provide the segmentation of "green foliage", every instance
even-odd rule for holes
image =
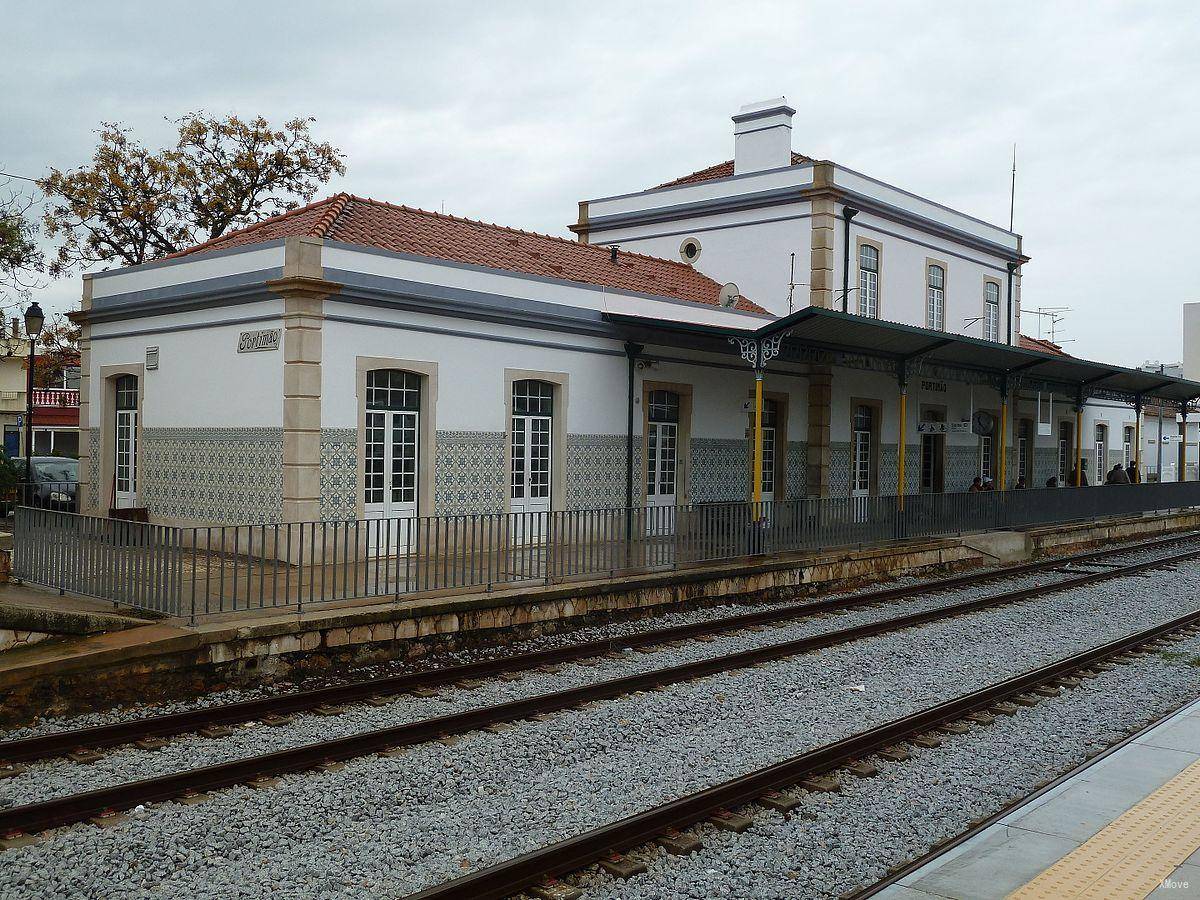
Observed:
[[[102,123],[99,142],[91,165],[65,172],[55,169],[37,183],[50,200],[42,219],[46,235],[62,241],[49,267],[55,277],[75,268],[105,263],[135,265],[168,255],[308,202],[320,186],[345,170],[341,153],[329,143],[317,143],[309,132],[313,119],[295,118],[276,130],[262,116],[248,121],[233,115],[220,119],[198,111],[174,121],[179,133],[175,146],[157,151],[146,148],[122,124]]]

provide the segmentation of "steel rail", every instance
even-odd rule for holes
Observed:
[[[975,821],[964,831],[950,838],[940,841],[923,854],[893,868],[880,880],[858,890],[843,895],[844,900],[864,900],[875,895],[922,868],[1013,813],[1023,808],[1053,789],[1079,775],[1093,766],[1141,738],[1173,717],[1181,710],[1195,703],[1194,698],[1177,705],[1134,732],[1069,770],[1040,785],[1031,792],[1009,802],[984,818]]]
[[[796,756],[635,815],[546,846],[507,861],[409,895],[408,900],[499,900],[540,882],[543,878],[576,871],[614,852],[625,851],[651,841],[669,830],[690,826],[717,811],[749,805],[769,792],[792,786],[811,775],[834,769],[918,734],[1044,684],[1200,622],[1200,609],[1147,629],[985,687],[965,695]]]
[[[1200,539],[1200,535],[1189,534],[1013,566],[983,573],[970,573],[918,584],[800,603],[713,620],[660,628],[628,635],[424,671],[148,717],[0,742],[0,766],[64,755],[80,748],[96,749],[121,745],[148,738],[165,738],[193,732],[204,727],[242,723],[271,715],[286,715],[324,705],[340,705],[378,696],[394,695],[420,688],[433,688],[462,681],[591,658],[620,649],[631,649],[729,632],[873,604],[892,601],[1046,571],[1099,558],[1162,548]]]
[[[113,786],[0,811],[0,834],[31,833],[88,819],[110,811],[177,798],[189,792],[205,792],[244,783],[254,779],[313,769],[326,762],[344,760],[540,715],[619,696],[757,664],[1002,605],[1135,574],[1200,556],[1200,549],[1173,556],[1134,564],[1119,570],[1107,570],[839,630],[558,691],[265,754]]]

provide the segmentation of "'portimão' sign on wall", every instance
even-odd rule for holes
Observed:
[[[272,351],[280,348],[281,328],[255,331],[241,332],[238,345],[237,352],[241,353],[263,351]]]

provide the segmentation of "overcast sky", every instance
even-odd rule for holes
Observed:
[[[732,115],[742,103],[784,94],[795,108],[794,150],[838,162],[992,222],[1007,224],[1011,144],[1018,144],[1016,223],[1032,261],[1025,269],[1024,308],[1067,306],[1066,349],[1074,354],[1132,365],[1181,357],[1180,304],[1200,299],[1196,273],[1200,231],[1200,8],[1193,0],[1147,3],[703,3],[327,3],[160,3],[6,3],[5,87],[0,95],[0,170],[31,176],[87,162],[100,120],[123,121],[153,147],[171,139],[170,118],[194,109],[282,120],[299,115],[316,116],[315,134],[345,151],[349,173],[329,188],[565,236],[579,200],[644,188],[732,156]],[[44,305],[67,309],[79,295],[78,278],[60,280],[40,293]],[[1037,335],[1036,316],[1027,316],[1024,331]]]

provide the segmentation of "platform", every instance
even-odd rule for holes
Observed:
[[[1119,749],[1042,793],[990,826],[874,896],[883,900],[984,900],[988,898],[1020,900],[1159,897],[1200,898],[1200,703],[1198,699]]]

